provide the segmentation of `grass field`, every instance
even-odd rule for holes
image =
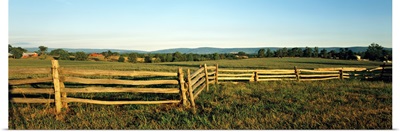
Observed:
[[[100,62],[86,61],[68,61],[60,60],[60,66],[75,68],[82,68],[86,69],[97,68],[102,69],[125,70],[157,70],[164,69],[168,70],[172,68],[181,67],[197,67],[202,64],[212,65],[219,64],[221,68],[234,68],[239,67],[239,68],[262,69],[291,69],[295,66],[302,68],[309,68],[332,67],[359,67],[374,68],[382,64],[382,62],[368,61],[341,60],[315,58],[250,58],[252,59],[232,60],[201,61],[183,62],[176,62],[154,63],[136,63],[134,64],[130,63],[110,62],[106,62],[98,61]],[[42,60],[20,59],[9,59],[9,68],[41,67],[46,67],[51,66],[51,62],[48,60]]]
[[[218,129],[340,129],[392,129],[392,83],[377,81],[345,80],[331,80],[329,81],[300,82],[292,81],[281,81],[246,83],[231,84],[227,83],[216,85],[211,85],[209,92],[202,92],[196,102],[196,109],[184,108],[176,104],[152,105],[97,105],[78,103],[69,103],[70,109],[66,111],[61,120],[56,120],[54,116],[54,107],[41,104],[9,104],[9,129],[16,129]],[[220,67],[225,68],[239,67],[245,69],[291,69],[295,66],[302,68],[333,67],[363,67],[372,68],[382,64],[378,62],[366,62],[303,58],[265,58],[263,59],[228,60],[196,62],[178,62],[172,63],[138,64],[107,62],[93,62],[59,61],[62,67],[90,69],[135,70],[168,71],[176,71],[178,67],[196,69],[201,64],[212,65],[218,63]],[[50,67],[50,61],[32,60],[9,60],[9,68],[42,67]],[[99,94],[85,95],[91,97],[104,97],[119,96],[123,98],[130,98],[128,93],[120,94]]]

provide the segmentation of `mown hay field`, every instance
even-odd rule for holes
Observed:
[[[69,110],[65,110],[60,120],[56,120],[53,106],[44,104],[23,104],[9,103],[9,129],[164,129],[243,129],[354,129],[392,129],[392,86],[390,82],[348,79],[344,80],[312,81],[307,82],[287,81],[254,82],[250,83],[246,82],[236,84],[226,83],[211,86],[209,91],[203,91],[196,101],[196,109],[185,108],[177,104],[147,105],[99,105],[79,103],[69,103]],[[221,68],[266,69],[290,69],[294,66],[302,68],[335,67],[363,67],[372,68],[382,64],[378,62],[366,62],[304,58],[264,58],[262,59],[226,60],[195,62],[181,62],[148,64],[140,63],[136,64],[111,62],[94,62],[60,61],[60,67],[88,69],[120,70],[177,71],[178,67],[197,69],[200,64],[214,65],[218,63]],[[8,68],[45,67],[51,67],[50,61],[40,60],[16,60],[10,59]],[[91,94],[79,95],[91,98],[135,98],[129,93],[114,94],[110,93],[104,94]]]

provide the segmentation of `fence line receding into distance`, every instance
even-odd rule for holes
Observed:
[[[23,94],[24,97],[12,97],[10,101],[16,103],[54,103],[56,108],[56,113],[60,113],[62,108],[68,108],[68,103],[75,102],[108,105],[137,104],[150,104],[179,103],[183,105],[195,107],[195,101],[203,91],[209,91],[209,84],[217,84],[223,82],[250,81],[248,82],[270,81],[291,80],[298,81],[313,81],[337,79],[358,78],[356,77],[367,78],[392,78],[392,64],[384,64],[377,68],[372,69],[347,67],[339,68],[328,68],[300,69],[295,66],[293,69],[264,69],[260,70],[248,69],[237,69],[219,68],[218,65],[212,66],[203,65],[197,70],[192,72],[188,68],[186,78],[182,68],[178,68],[176,73],[170,72],[136,71],[89,70],[75,69],[60,67],[57,60],[52,60],[52,64],[51,68],[9,69],[9,75],[26,75],[41,74],[46,76],[36,78],[20,79],[9,79],[9,88],[11,94]],[[179,96],[179,99],[169,99],[149,101],[147,100],[118,100],[114,101],[86,99],[71,96],[76,93],[126,93],[173,94]],[[50,98],[35,98],[25,97],[26,94],[48,94]],[[28,85],[42,84],[40,83],[52,84],[51,86],[43,87],[25,88],[19,86]],[[77,88],[73,86],[79,84],[85,86]],[[112,87],[115,85],[122,85],[126,87]],[[161,79],[153,79],[161,76]],[[105,76],[110,78],[101,78]],[[67,83],[72,85],[65,85]]]

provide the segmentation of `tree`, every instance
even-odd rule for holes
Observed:
[[[347,50],[346,55],[346,59],[356,59],[355,56],[354,52],[351,50]],[[346,49],[347,49],[347,48],[346,47]]]
[[[12,47],[9,43],[8,47],[9,53],[13,54],[14,58],[18,59],[21,58],[23,53],[26,52],[27,52],[27,50],[20,47]]]
[[[82,52],[76,52],[75,55],[75,60],[82,61],[83,61],[87,60],[88,56],[86,53]]]
[[[320,53],[322,58],[328,58],[328,54],[326,49],[324,49],[326,48],[322,49]]]
[[[276,58],[277,57],[282,57],[283,55],[282,49],[279,49],[274,52]]]
[[[330,50],[332,51],[328,52],[328,57],[331,58],[336,59],[337,55],[335,50]]]
[[[189,61],[194,61],[194,58],[193,53],[189,53],[187,59]]]
[[[181,53],[177,51],[178,52],[173,53],[172,57],[173,55],[173,57],[172,61],[174,62],[183,61],[183,57]]]
[[[346,55],[346,53],[345,49],[341,48],[340,47],[338,55],[340,59],[345,59]]]
[[[246,53],[242,51],[241,51],[237,53],[239,54],[237,55],[242,56],[246,56]]]
[[[40,46],[38,47],[40,51],[40,55],[45,55],[48,48],[49,47],[42,46]]]
[[[368,46],[368,48],[365,53],[365,57],[363,58],[368,58],[370,60],[379,60],[383,59],[383,47],[378,44],[374,43],[372,43],[372,44]]]
[[[257,57],[260,58],[266,57],[265,56],[265,49],[261,49],[257,51],[259,52],[258,53]]]
[[[136,60],[138,55],[135,53],[130,53],[128,56],[128,62],[135,63],[138,61]]]
[[[313,51],[313,57],[317,57],[315,58],[319,57],[319,51],[318,47],[315,47]]]
[[[112,52],[112,55],[115,56],[119,56],[120,55],[119,52]]]
[[[18,59],[21,58],[24,52],[27,52],[27,50],[20,47],[13,47],[10,45],[9,44],[9,49],[11,54],[13,54],[14,58]]]
[[[152,63],[152,57],[149,53],[149,55],[145,56],[144,60],[146,64],[147,63]]]
[[[124,56],[120,55],[118,61],[119,62],[125,62],[125,60]]]
[[[302,48],[297,48],[297,53],[296,53],[298,57],[303,57],[303,52]]]
[[[295,57],[297,53],[296,50],[297,52],[297,48],[291,48],[293,49],[288,50],[288,56],[291,57]]]
[[[219,60],[220,58],[219,54],[218,53],[214,53],[213,56],[213,60]]]
[[[113,51],[112,53],[109,49],[107,52],[101,52],[101,54],[105,57],[103,58],[107,59],[111,56],[113,55]]]
[[[312,49],[308,47],[306,47],[303,52],[303,57],[312,57]]]
[[[390,50],[383,50],[383,59],[386,60],[392,60],[392,51]]]
[[[193,60],[196,61],[200,61],[201,60],[201,56],[198,54],[194,54],[193,56]]]
[[[50,55],[56,56],[57,59],[62,60],[68,60],[69,59],[69,55],[68,51],[66,51],[62,49],[54,49],[56,50],[52,50],[50,53]]]
[[[13,54],[14,58],[18,59],[22,57],[23,51],[15,49],[13,49],[12,51],[11,49],[11,54]]]
[[[10,53],[13,47],[9,44],[8,45],[8,52]]]
[[[282,57],[287,57],[288,55],[288,49],[285,47],[284,47],[281,52],[282,52]]]
[[[172,62],[173,60],[173,55],[169,53],[166,55],[166,62]]]
[[[269,47],[266,52],[266,56],[269,57],[273,57],[273,53],[271,51]]]

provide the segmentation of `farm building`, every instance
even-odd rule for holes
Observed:
[[[104,57],[102,54],[98,53],[93,53],[89,54],[89,57]]]
[[[23,53],[21,58],[27,58],[32,57],[36,57],[39,55],[36,53]]]

